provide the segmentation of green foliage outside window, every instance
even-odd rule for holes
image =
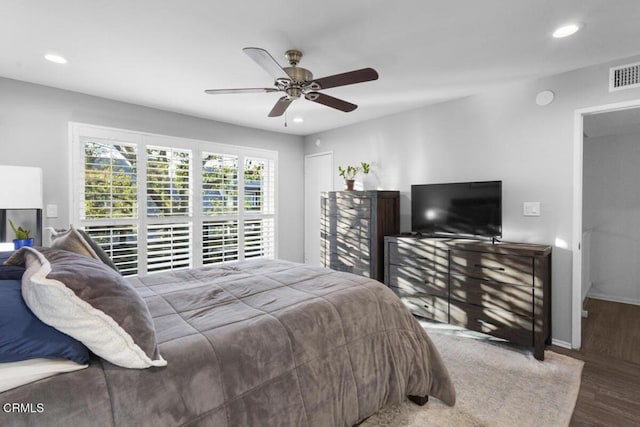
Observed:
[[[137,189],[136,180],[137,168],[135,148],[131,146],[104,144],[96,142],[86,142],[85,147],[85,192],[84,196],[85,218],[91,219],[108,218],[137,218]]]

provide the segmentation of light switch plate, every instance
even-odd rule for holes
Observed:
[[[58,206],[55,204],[47,204],[46,207],[46,217],[49,218],[57,218],[58,216]]]
[[[526,216],[540,216],[540,202],[524,202],[523,205],[523,215]]]

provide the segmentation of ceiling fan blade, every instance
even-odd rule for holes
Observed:
[[[203,91],[207,94],[225,94],[246,93],[264,93],[277,92],[279,89],[271,88],[241,88],[237,89],[210,89]]]
[[[318,103],[346,112],[350,112],[356,109],[357,105],[348,102],[341,99],[330,96],[322,93],[316,92],[310,92],[305,95],[305,98],[311,101]]]
[[[372,68],[365,68],[358,70],[329,76],[314,80],[311,84],[315,83],[320,87],[314,90],[324,89],[358,83],[375,80],[379,77],[377,72]]]
[[[283,78],[284,79],[290,79],[290,76],[286,72],[274,58],[265,50],[260,48],[251,47],[247,47],[242,50],[260,66],[266,71],[275,79]]]
[[[277,117],[283,115],[293,100],[293,99],[286,96],[282,96],[277,102],[272,109],[268,115],[268,117]]]

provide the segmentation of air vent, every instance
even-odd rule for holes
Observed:
[[[636,63],[610,68],[610,85],[609,90],[614,91],[633,88],[640,87],[640,62]]]

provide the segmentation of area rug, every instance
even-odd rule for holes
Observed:
[[[456,388],[457,401],[454,407],[448,407],[436,399],[432,399],[422,407],[406,401],[399,405],[388,407],[363,422],[361,427],[398,426],[421,427],[432,426],[536,426],[567,426],[571,418],[579,390],[583,362],[551,351],[545,351],[545,360],[541,362],[535,359],[530,351],[498,341],[482,334],[477,334],[447,325],[423,323],[428,333],[442,355]]]

